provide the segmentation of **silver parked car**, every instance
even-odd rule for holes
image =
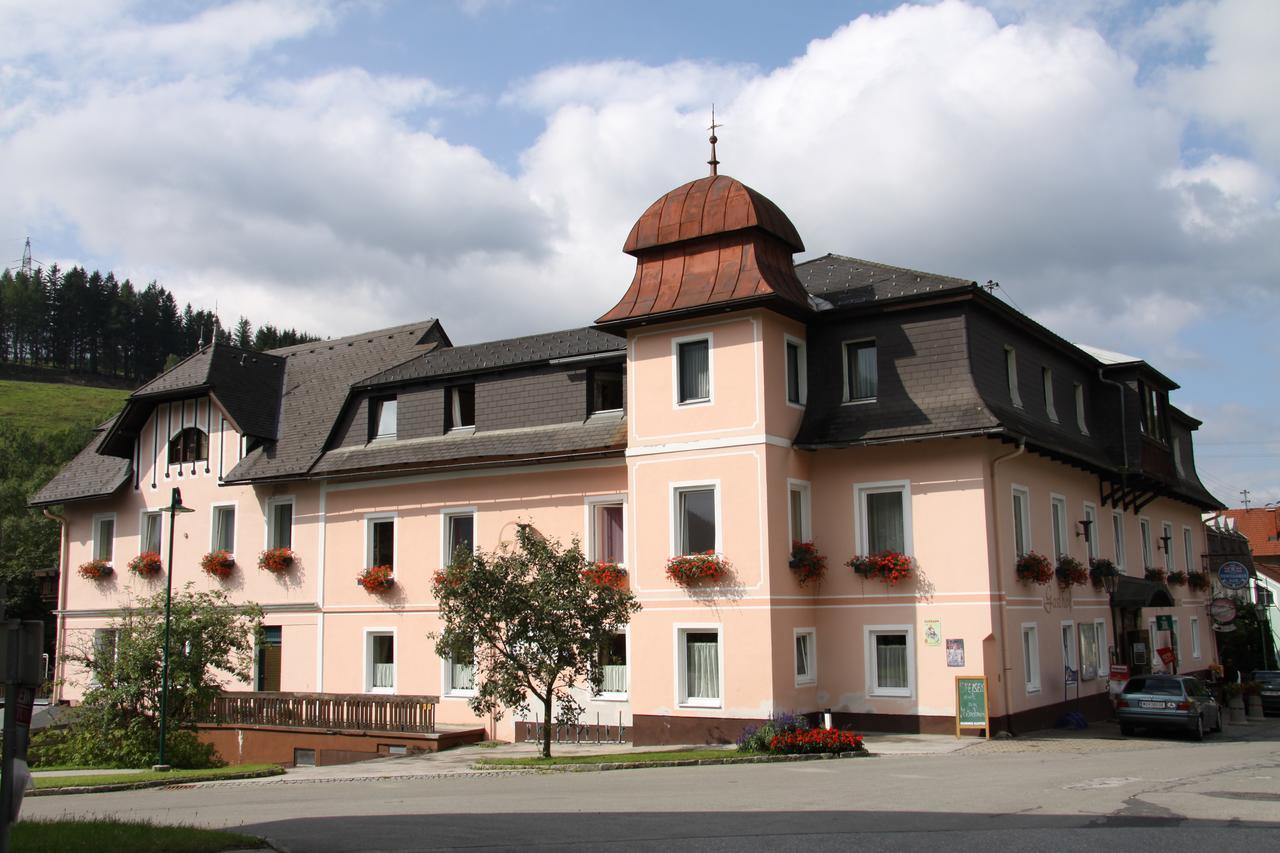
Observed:
[[[1195,739],[1202,740],[1206,731],[1221,731],[1220,707],[1209,689],[1197,677],[1155,674],[1132,677],[1126,682],[1116,703],[1122,735],[1132,735],[1138,727],[1177,729],[1190,732]]]

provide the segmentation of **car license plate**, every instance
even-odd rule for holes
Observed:
[[[1162,709],[1166,707],[1167,703],[1160,701],[1140,701],[1138,705],[1142,708],[1157,709]]]

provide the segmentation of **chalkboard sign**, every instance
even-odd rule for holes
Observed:
[[[990,738],[988,703],[987,698],[987,681],[985,676],[957,676],[955,681],[956,687],[956,736],[960,737],[961,728],[981,728],[985,730],[986,738]]]

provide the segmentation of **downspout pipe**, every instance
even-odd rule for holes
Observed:
[[[1001,661],[1001,678],[1005,725],[1005,731],[1013,736],[1011,697],[1009,682],[1009,674],[1010,670],[1007,645],[1007,604],[1005,600],[999,531],[1001,527],[999,520],[997,489],[997,468],[1002,464],[1023,455],[1026,449],[1026,437],[1021,437],[1015,450],[993,459],[990,464],[990,488],[988,494],[989,505],[992,521],[994,556],[992,562],[994,569],[993,584],[995,595],[999,602],[999,621],[998,642]]]
[[[55,653],[56,657],[54,670],[52,704],[58,704],[62,698],[62,674],[64,670],[65,631],[66,625],[65,611],[69,570],[69,531],[67,519],[63,516],[52,512],[46,508],[42,508],[42,515],[60,524],[59,579],[59,592],[56,613],[57,620]]]

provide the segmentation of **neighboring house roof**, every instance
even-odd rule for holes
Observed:
[[[131,472],[131,460],[100,454],[99,449],[110,425],[114,422],[115,418],[96,428],[93,440],[62,468],[59,473],[32,496],[29,501],[29,506],[48,506],[75,500],[108,496],[128,482]]]
[[[1141,358],[1084,344],[1076,343],[1077,347],[1090,355],[1102,364],[1109,366],[1120,364],[1129,364],[1143,362]]]
[[[828,254],[796,265],[796,274],[809,293],[826,301],[836,308],[855,306],[907,297],[976,290],[977,284],[970,280],[893,266],[836,254]]]
[[[1280,509],[1269,507],[1243,509],[1228,509],[1224,514],[1235,521],[1236,529],[1247,538],[1255,557],[1280,557]]]

